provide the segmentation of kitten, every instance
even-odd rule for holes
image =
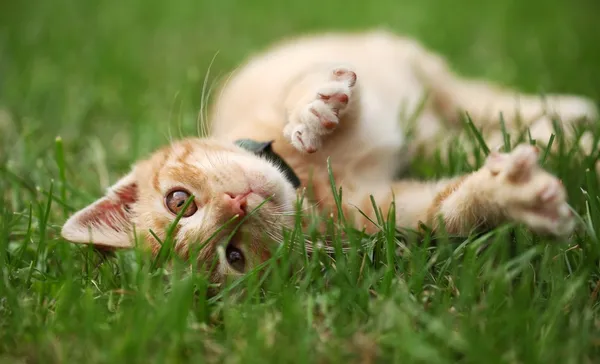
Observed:
[[[394,176],[417,149],[428,151],[448,146],[449,135],[457,130],[462,112],[468,112],[477,126],[485,130],[487,140],[492,146],[502,141],[498,118],[502,111],[507,128],[516,129],[520,120],[530,128],[534,138],[544,143],[552,131],[550,117],[558,116],[565,125],[597,118],[597,110],[591,101],[576,96],[550,95],[544,101],[533,95],[521,95],[486,82],[463,79],[452,73],[442,59],[412,40],[381,31],[353,34],[329,34],[303,37],[284,42],[252,58],[232,75],[221,91],[212,109],[210,137],[200,139],[186,139],[159,150],[147,159],[139,162],[99,200],[73,215],[64,225],[62,235],[67,240],[110,247],[132,247],[136,231],[143,245],[158,253],[161,244],[151,235],[150,229],[162,240],[178,213],[183,215],[174,232],[176,252],[186,258],[192,249],[199,249],[199,261],[206,262],[218,257],[211,279],[221,282],[228,276],[243,273],[269,257],[269,240],[280,240],[282,228],[291,226],[299,192],[310,185],[311,194],[304,206],[326,214],[335,210],[326,163],[329,156],[336,184],[343,188],[343,212],[360,229],[375,233],[371,194],[385,215],[395,197],[397,227],[417,229],[422,223],[438,230],[441,221],[449,234],[466,236],[471,230],[490,228],[509,221],[523,223],[536,232],[565,237],[573,231],[574,221],[561,182],[539,166],[537,148],[521,144],[508,153],[492,152],[482,168],[470,174],[434,181],[394,180]],[[407,143],[405,136],[410,117],[419,110],[413,137]],[[241,139],[274,143],[254,143],[255,149],[236,144]],[[185,204],[192,194],[194,199],[184,212]],[[234,228],[241,218],[245,219],[238,230]],[[233,223],[220,230],[221,226],[233,219]]]

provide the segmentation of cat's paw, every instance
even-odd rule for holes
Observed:
[[[296,149],[303,152],[310,153],[316,152],[321,146],[323,137],[336,129],[351,100],[352,95],[352,91],[356,83],[357,78],[356,73],[349,69],[343,67],[339,67],[332,70],[328,80],[319,87],[308,104],[304,105],[297,110],[295,114],[290,116],[290,120],[284,129],[284,135]]]
[[[514,221],[523,223],[537,233],[559,236],[567,236],[572,232],[575,226],[575,220],[572,212],[566,200],[567,198],[566,192],[560,180],[542,169],[538,163],[538,149],[530,145],[519,145],[511,153],[491,153],[487,160],[485,166],[491,173],[493,181],[492,191],[496,203],[500,206],[507,217]]]

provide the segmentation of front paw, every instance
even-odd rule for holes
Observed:
[[[575,221],[572,211],[566,201],[567,197],[566,192],[560,181],[554,176],[543,170],[538,163],[538,151],[536,147],[529,145],[519,145],[510,153],[491,153],[486,162],[485,166],[489,171],[493,180],[492,191],[494,200],[502,209],[508,218],[514,221],[526,224],[529,228],[538,233],[564,237],[571,234],[575,226]]]
[[[303,105],[291,114],[289,122],[284,129],[284,135],[296,149],[302,152],[313,153],[320,149],[322,142],[322,138],[336,129],[351,100],[352,92],[356,82],[356,73],[346,68],[339,67],[332,70],[328,80],[324,80],[324,82],[311,97],[309,103]]]

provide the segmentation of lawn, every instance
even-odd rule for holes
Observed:
[[[577,232],[564,242],[541,238],[518,226],[505,226],[488,234],[461,239],[396,239],[392,228],[370,238],[372,244],[365,249],[358,238],[351,239],[349,253],[304,255],[291,240],[278,251],[279,265],[269,263],[264,282],[254,273],[227,286],[219,295],[207,297],[208,284],[203,274],[187,274],[179,261],[170,272],[154,266],[150,258],[136,251],[120,252],[111,258],[86,247],[65,243],[58,234],[67,215],[93,201],[136,160],[174,137],[195,135],[203,83],[212,84],[251,53],[284,36],[327,29],[361,29],[383,26],[415,37],[446,56],[455,69],[466,75],[484,77],[531,92],[556,91],[583,94],[600,101],[600,34],[597,23],[600,5],[596,0],[519,0],[477,1],[473,0],[285,1],[104,0],[70,1],[12,0],[0,4],[0,363],[134,363],[161,362],[294,363],[298,362],[505,363],[590,363],[600,361],[600,317],[598,310],[600,283],[600,202],[594,156],[585,157],[565,147],[547,157],[543,164],[563,179],[573,205],[581,218]],[[444,164],[436,160],[416,160],[411,171],[418,177],[436,177],[472,169],[457,155]],[[241,287],[246,295],[233,300]]]

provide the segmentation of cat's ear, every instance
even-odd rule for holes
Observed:
[[[133,247],[132,238],[133,225],[132,220],[132,206],[138,199],[138,186],[132,172],[109,188],[105,196],[72,215],[63,226],[61,233],[62,237],[74,243],[92,244],[105,247],[116,248],[124,248]]]

